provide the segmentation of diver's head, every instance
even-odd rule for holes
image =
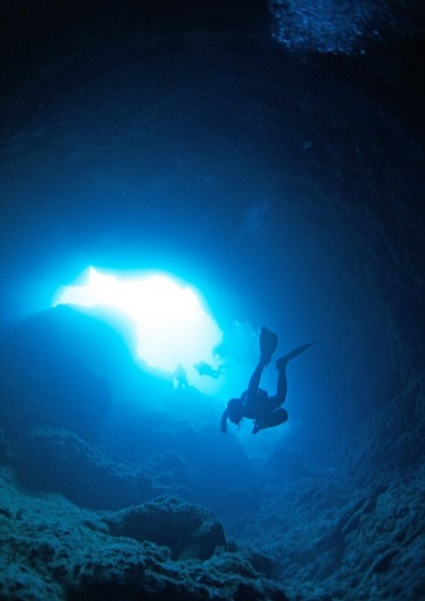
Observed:
[[[228,415],[229,420],[233,423],[237,425],[241,422],[244,416],[243,413],[243,404],[241,398],[233,398],[229,400],[227,407]]]
[[[239,425],[243,418],[243,405],[241,399],[236,398],[232,398],[228,403],[226,408],[222,415],[220,428],[223,433],[227,432],[227,418],[234,424]]]

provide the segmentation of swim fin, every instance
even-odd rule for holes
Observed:
[[[267,329],[268,328],[263,327],[260,334],[260,349],[261,361],[267,364],[270,362],[271,358],[277,347],[278,343],[278,336],[274,333]]]
[[[284,369],[289,361],[297,356],[306,350],[318,341],[313,341],[313,342],[306,344],[296,348],[292,351],[286,355],[276,360],[276,369]]]

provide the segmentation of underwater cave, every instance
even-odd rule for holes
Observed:
[[[425,206],[424,133],[425,11],[420,1],[313,2],[309,0],[155,1],[31,3],[1,2],[1,143],[0,480],[0,599],[7,601],[142,600],[279,601],[421,601],[425,588]],[[104,287],[92,306],[54,302],[59,290],[74,285],[89,267],[128,283],[125,302],[141,311],[134,282],[140,272],[170,274],[198,295],[207,319],[173,323],[180,316],[195,316],[194,304],[178,311],[168,288],[155,298],[137,328],[114,304],[116,289]],[[261,387],[274,394],[278,377],[274,361],[302,344],[316,343],[287,365],[286,423],[253,433],[250,416],[220,432],[220,419],[230,398],[241,396],[259,359],[261,327],[278,334],[276,354],[262,372]],[[213,332],[211,349],[184,354],[204,332]],[[156,365],[135,353],[143,345],[155,349]],[[157,312],[171,299],[168,315]]]

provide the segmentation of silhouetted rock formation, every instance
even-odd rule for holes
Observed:
[[[12,441],[37,425],[46,425],[64,427],[89,440],[95,438],[107,415],[112,403],[108,381],[97,373],[89,364],[91,348],[94,339],[99,354],[100,347],[113,348],[111,338],[119,339],[108,327],[95,320],[80,315],[63,306],[33,316],[17,324],[3,344],[1,363],[2,397],[2,411],[1,418],[8,440]]]

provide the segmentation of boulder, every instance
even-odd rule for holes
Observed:
[[[173,559],[188,559],[193,558],[205,560],[211,557],[218,547],[224,547],[226,543],[223,527],[214,514],[207,508],[194,504],[190,504],[176,496],[166,495],[155,499],[142,505],[132,507],[116,512],[105,515],[105,521],[108,525],[113,535],[133,538],[141,542],[148,540],[170,549]]]

